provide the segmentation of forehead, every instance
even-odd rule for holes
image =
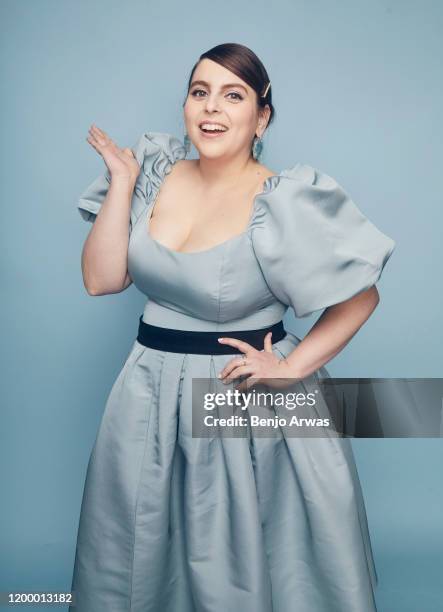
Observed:
[[[195,70],[192,78],[191,83],[198,80],[202,80],[207,82],[209,86],[214,88],[221,87],[227,84],[241,86],[249,92],[253,91],[249,85],[234,73],[223,66],[205,57],[198,65]]]

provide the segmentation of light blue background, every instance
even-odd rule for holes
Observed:
[[[221,42],[240,42],[254,49],[270,72],[277,115],[265,139],[264,163],[277,172],[302,160],[337,178],[361,209],[382,230],[398,244],[378,286],[382,300],[372,317],[328,368],[334,376],[441,377],[442,249],[442,86],[441,73],[443,9],[440,2],[289,1],[159,2],[154,1],[1,1],[3,102],[1,141],[2,167],[2,385],[0,590],[70,590],[76,532],[86,466],[108,394],[135,337],[144,298],[133,286],[121,294],[90,298],[83,287],[80,265],[81,248],[90,226],[81,220],[76,205],[80,192],[104,169],[103,161],[85,140],[92,121],[110,134],[121,146],[131,146],[145,129],[183,135],[182,106],[189,71],[200,53]],[[442,442],[438,440],[353,440],[363,486],[380,584],[377,594],[379,612],[438,612],[443,608],[441,577],[443,530],[441,522],[443,495],[441,484]],[[302,337],[318,317],[297,321],[290,313],[284,324]]]

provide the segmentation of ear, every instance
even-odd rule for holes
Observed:
[[[271,112],[270,108],[268,104],[266,104],[265,107],[259,109],[259,116],[256,133],[260,137],[262,136],[268,124]]]

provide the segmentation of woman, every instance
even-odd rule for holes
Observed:
[[[252,51],[239,44],[222,44],[203,54],[192,70],[184,107],[185,145],[169,133],[145,132],[133,149],[120,149],[102,130],[92,125],[87,140],[103,158],[108,170],[91,184],[78,203],[82,218],[94,222],[81,255],[84,281],[89,295],[117,294],[132,283],[149,298],[140,318],[138,336],[109,395],[88,467],[81,511],[72,588],[77,599],[76,612],[130,611],[135,612],[302,612],[375,612],[374,590],[377,581],[361,489],[349,440],[337,437],[260,437],[253,432],[243,437],[192,436],[192,380],[209,379],[221,386],[239,382],[291,379],[304,390],[318,385],[318,375],[328,376],[324,364],[341,351],[374,310],[380,298],[375,285],[396,244],[367,219],[333,178],[303,162],[277,174],[259,162],[261,139],[274,114],[271,85],[265,67]],[[326,310],[303,340],[284,330],[281,319],[290,305],[300,318],[322,308]],[[185,159],[191,141],[199,153],[198,159]]]

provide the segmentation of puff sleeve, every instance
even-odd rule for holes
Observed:
[[[142,134],[138,140],[131,148],[140,166],[140,172],[135,185],[132,197],[129,228],[129,234],[137,220],[146,208],[152,197],[158,189],[165,175],[170,172],[172,166],[177,160],[185,157],[186,153],[184,145],[179,139],[167,133],[147,132]],[[77,205],[81,217],[86,221],[93,223],[95,220],[108,191],[111,179],[108,169],[98,176],[86,189],[81,195]]]
[[[293,168],[282,173],[275,189],[263,194],[257,201],[258,209],[251,236],[254,252],[266,281],[271,291],[280,301],[293,308],[297,318],[305,317],[316,311],[348,299],[369,288],[377,282],[387,261],[395,248],[395,242],[368,220],[346,192],[332,177],[309,165],[299,163]]]

